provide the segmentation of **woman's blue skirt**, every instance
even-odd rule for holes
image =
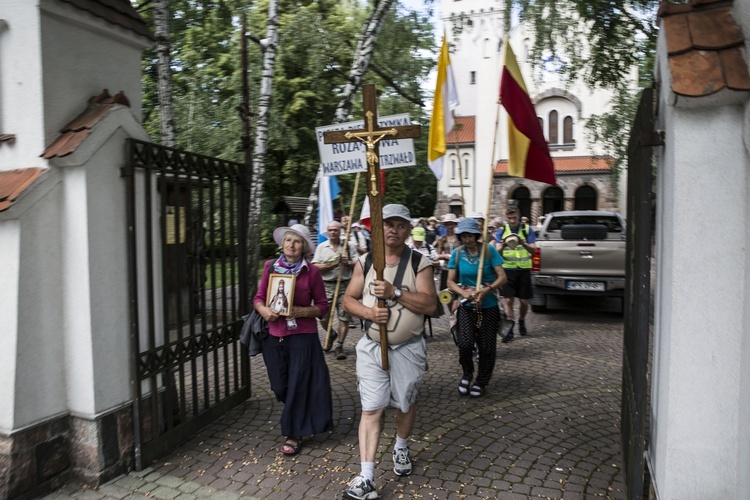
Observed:
[[[281,431],[284,436],[304,437],[333,430],[332,407],[332,392],[329,371],[317,333],[300,333],[282,337],[266,336],[262,343],[262,352],[272,390],[278,401],[284,403],[281,419]]]

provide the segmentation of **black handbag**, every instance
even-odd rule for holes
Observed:
[[[243,316],[244,322],[240,334],[240,342],[248,347],[248,352],[250,356],[254,356],[262,352],[262,347],[261,342],[268,334],[268,325],[265,319],[255,309],[248,315]]]

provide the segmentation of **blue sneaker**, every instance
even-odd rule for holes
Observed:
[[[358,475],[349,484],[343,495],[343,499],[360,500],[370,500],[379,498],[378,493],[372,481]]]
[[[393,452],[394,473],[399,476],[406,476],[412,474],[412,463],[409,456],[409,448],[396,448]]]

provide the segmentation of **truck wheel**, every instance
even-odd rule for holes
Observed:
[[[546,295],[535,294],[534,299],[535,304],[530,304],[531,311],[535,313],[542,313],[547,311],[547,300]]]

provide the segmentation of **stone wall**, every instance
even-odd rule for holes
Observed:
[[[564,210],[573,210],[576,190],[582,186],[590,186],[596,191],[597,197],[596,204],[598,210],[621,212],[618,202],[612,174],[608,172],[562,174],[558,172],[557,176],[558,186],[563,190]],[[497,217],[502,215],[509,199],[513,199],[514,191],[520,187],[529,189],[531,201],[531,221],[535,224],[538,217],[542,215],[542,196],[549,185],[505,175],[495,175],[493,182],[494,186],[491,204],[490,217]],[[450,200],[445,193],[438,191],[435,213],[438,217],[450,211]]]
[[[10,435],[0,435],[0,499],[29,498],[54,490],[69,480],[79,481],[91,486],[97,486],[131,469],[133,465],[133,431],[132,408],[128,406],[92,420],[66,415],[15,432]]]

